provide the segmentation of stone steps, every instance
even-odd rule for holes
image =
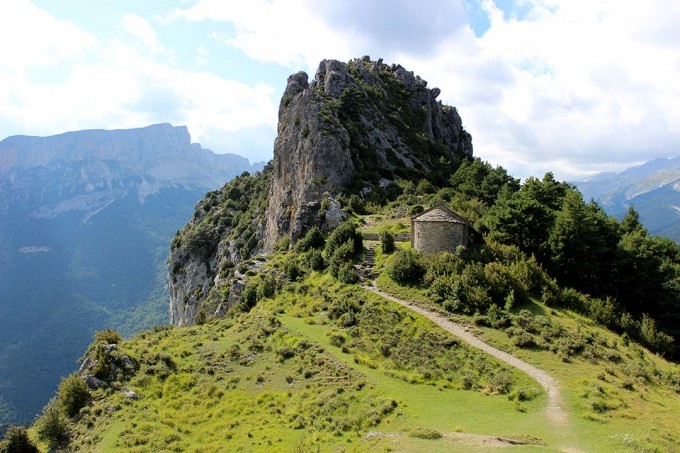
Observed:
[[[363,263],[355,265],[359,276],[361,280],[365,282],[370,281],[374,278],[373,271],[375,264],[375,249],[379,243],[370,242],[365,244],[364,255]]]

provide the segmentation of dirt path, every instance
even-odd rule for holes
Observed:
[[[468,331],[465,326],[453,322],[435,312],[395,297],[379,290],[373,282],[372,286],[365,286],[366,289],[424,316],[454,335],[460,338],[469,344],[524,372],[539,383],[544,389],[548,395],[548,406],[546,410],[547,419],[555,426],[560,427],[565,425],[568,420],[568,415],[564,408],[558,384],[552,377],[545,372],[515,357],[484,342]]]

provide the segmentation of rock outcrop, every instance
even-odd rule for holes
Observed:
[[[279,109],[278,135],[275,143],[264,250],[270,251],[281,238],[289,234],[294,241],[302,235],[327,195],[355,187],[368,187],[382,180],[388,182],[405,175],[405,169],[425,178],[441,157],[450,162],[472,155],[471,136],[464,130],[457,110],[435,101],[441,90],[427,88],[427,82],[398,65],[388,65],[365,57],[345,63],[333,60],[323,60],[310,84],[307,73],[301,72],[290,76]]]
[[[339,200],[353,196],[368,197],[396,186],[398,179],[445,181],[463,158],[472,156],[471,136],[464,130],[458,111],[435,100],[441,94],[438,88],[429,89],[425,81],[398,65],[389,65],[366,57],[345,63],[333,60],[322,60],[312,81],[304,71],[290,76],[279,107],[278,133],[274,146],[274,157],[258,177],[238,178],[197,204],[194,219],[176,236],[170,256],[171,322],[176,325],[192,325],[197,317],[221,316],[231,304],[236,302],[244,284],[236,270],[244,260],[258,253],[268,253],[286,243],[293,243],[314,225],[328,230],[336,226],[346,215]],[[216,235],[207,252],[203,249],[198,252],[187,246],[202,230],[207,236]]]

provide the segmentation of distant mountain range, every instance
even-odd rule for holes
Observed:
[[[680,243],[680,156],[671,159],[663,158],[656,159],[618,173],[603,173],[584,181],[574,183],[583,194],[585,200],[594,199],[610,214],[620,218],[626,214],[629,206],[633,206],[639,213],[642,222],[651,233],[664,235]]]
[[[44,404],[61,377],[71,372],[79,355],[98,329],[113,327],[127,334],[168,321],[168,293],[165,280],[167,250],[172,236],[191,217],[196,201],[241,173],[257,171],[263,167],[235,154],[217,154],[191,142],[187,128],[161,124],[144,128],[112,131],[98,130],[71,132],[49,137],[13,136],[0,142],[0,423],[29,421]]]

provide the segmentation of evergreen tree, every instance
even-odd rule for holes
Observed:
[[[560,282],[595,296],[611,294],[613,283],[612,277],[615,270],[612,265],[615,260],[618,241],[618,226],[615,220],[609,218],[599,206],[593,202],[585,204],[579,192],[571,189],[565,196],[562,208],[557,215],[548,240],[551,254],[551,267]]]
[[[25,428],[11,425],[5,434],[4,439],[0,444],[0,453],[39,453],[38,449],[30,439],[27,431]]]
[[[492,239],[505,244],[515,245],[529,255],[533,254],[539,259],[543,257],[543,250],[554,220],[554,214],[545,206],[533,198],[525,191],[520,191],[507,196],[499,197],[499,201],[491,209],[484,222],[491,234]]]

